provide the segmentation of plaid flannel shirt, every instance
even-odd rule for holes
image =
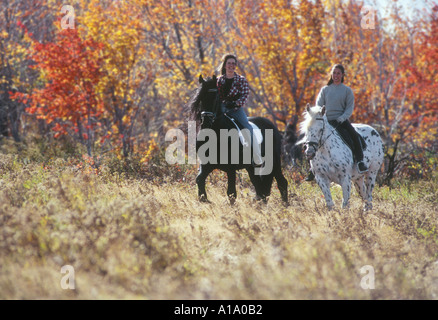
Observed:
[[[220,76],[217,81],[217,85],[221,102],[230,101],[234,101],[238,107],[243,107],[246,102],[248,98],[249,94],[249,85],[245,77],[235,73],[233,82],[229,92],[227,96],[224,96],[223,90],[221,90],[225,84],[225,75]]]

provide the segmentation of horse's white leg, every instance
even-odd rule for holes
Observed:
[[[326,181],[326,180],[321,178],[318,176],[316,176],[316,181],[319,186],[321,189],[325,198],[326,203],[327,207],[329,210],[333,209],[334,205],[331,194],[330,189],[330,181]]]
[[[349,200],[351,191],[351,177],[347,176],[346,176],[343,181],[341,187],[342,187],[343,195],[343,199],[342,208],[348,208],[349,204]]]
[[[374,188],[377,174],[377,172],[371,171],[366,175],[365,180],[366,194],[366,198],[364,198],[365,202],[365,206],[364,209],[367,210],[371,210],[372,208],[372,192]]]
[[[364,203],[364,210],[368,210],[372,208],[369,207],[371,203],[370,202],[368,186],[364,181],[368,181],[368,174],[365,175],[363,175],[355,181],[355,186],[357,191],[361,197]]]

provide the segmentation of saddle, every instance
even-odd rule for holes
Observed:
[[[243,146],[248,147],[250,144],[250,142],[246,141],[245,137],[243,135],[241,130],[244,129],[242,125],[236,120],[232,117],[225,113],[223,113],[224,116],[231,121],[231,122],[236,128],[238,132],[240,141],[241,142]],[[263,142],[263,137],[260,128],[252,122],[250,120],[249,123],[252,126],[253,130],[255,143],[260,144]]]
[[[355,155],[355,148],[353,140],[351,136],[347,130],[339,126],[334,126],[332,125],[336,130],[339,134],[344,143],[351,149],[353,156],[353,161],[356,162]],[[357,135],[358,135],[362,150],[366,149],[367,146],[364,138],[359,133],[355,128],[355,130]]]

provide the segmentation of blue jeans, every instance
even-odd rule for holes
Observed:
[[[251,134],[251,138],[253,135],[253,128],[249,123],[247,116],[242,107],[240,107],[235,111],[234,109],[230,109],[226,110],[226,114],[233,118],[241,125],[245,128],[249,130]]]
[[[241,107],[236,110],[232,109],[227,109],[226,108],[225,113],[236,120],[240,125],[249,130],[250,134],[250,144],[253,148],[254,162],[257,164],[261,164],[263,161],[261,156],[261,152],[260,147],[258,143],[252,143],[255,139],[252,125],[249,123],[248,118],[242,107]],[[249,137],[245,137],[246,140]]]

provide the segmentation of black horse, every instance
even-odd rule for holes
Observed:
[[[272,122],[267,119],[260,117],[252,117],[248,119],[259,128],[263,137],[263,141],[261,145],[262,156],[265,160],[269,157],[271,157],[272,170],[267,174],[257,174],[254,165],[249,161],[244,161],[243,150],[244,148],[239,140],[239,157],[237,163],[231,159],[232,152],[236,152],[236,148],[232,149],[233,144],[229,142],[229,137],[222,134],[224,131],[231,130],[236,128],[232,121],[221,111],[220,102],[218,98],[217,81],[216,76],[204,80],[201,74],[199,78],[200,87],[196,91],[189,103],[189,107],[193,116],[197,121],[201,121],[200,130],[208,129],[216,134],[217,139],[215,152],[219,157],[220,161],[203,163],[201,159],[200,171],[196,179],[198,187],[198,193],[200,201],[208,201],[205,186],[205,182],[208,175],[215,169],[219,169],[227,173],[228,181],[227,195],[233,204],[237,196],[236,187],[236,170],[246,169],[256,192],[256,199],[266,201],[271,191],[274,176],[275,178],[283,201],[286,205],[288,201],[287,191],[288,183],[281,171],[281,145],[282,137],[277,128]],[[221,144],[225,142],[228,149],[228,158],[225,162],[220,156]],[[271,129],[270,135],[273,147],[269,151],[265,146],[268,142],[265,143],[267,134],[267,130]],[[196,146],[197,153],[202,146],[209,141],[201,141],[198,134]],[[272,154],[268,153],[272,150]]]

